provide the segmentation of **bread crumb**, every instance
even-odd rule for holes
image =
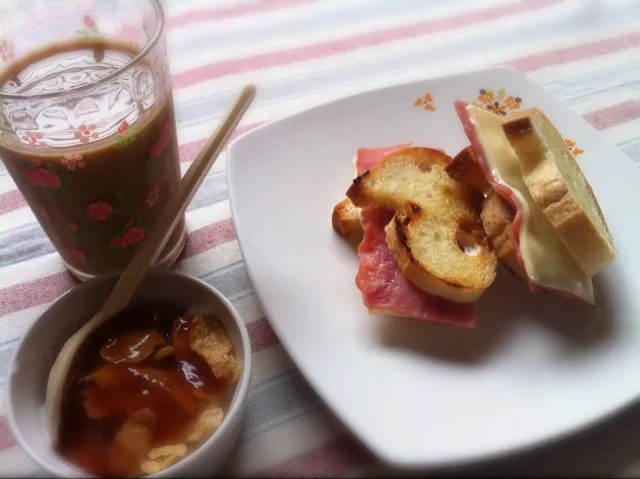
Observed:
[[[205,359],[211,368],[216,378],[229,380],[232,384],[238,380],[240,373],[240,367],[238,362],[232,353],[233,346],[229,340],[222,325],[217,321],[206,321],[203,317],[198,316],[193,319],[192,326],[189,330],[190,348]]]
[[[200,442],[203,436],[212,434],[214,432],[219,428],[223,420],[224,413],[222,409],[214,404],[209,404],[202,412],[194,422],[190,432],[186,440],[187,443],[196,443]]]
[[[146,474],[153,474],[161,471],[174,464],[187,454],[187,446],[183,444],[178,444],[176,445],[168,445],[152,449],[147,455],[148,460],[143,462],[141,465],[141,470]]]

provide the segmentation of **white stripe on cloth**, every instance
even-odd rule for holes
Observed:
[[[232,457],[229,465],[235,476],[246,477],[264,469],[288,459],[293,455],[312,449],[334,439],[340,434],[344,433],[343,429],[326,409],[318,409],[301,417],[294,421],[287,422],[279,427],[271,429],[243,443],[241,447],[237,448]]]
[[[192,35],[182,34],[181,28],[171,33],[176,35],[170,38],[170,51],[173,56],[171,63],[171,69],[174,74],[179,73],[214,62],[247,57],[263,52],[286,50],[294,46],[300,48],[342,38],[349,38],[360,34],[408,25],[427,20],[432,21],[460,14],[461,5],[468,0],[441,1],[434,7],[425,8],[416,2],[370,2],[370,7],[359,2],[350,4],[343,2],[338,3],[318,2],[299,9],[299,14],[293,17],[290,12],[282,12],[290,21],[290,28],[276,30],[269,36],[258,36],[254,39],[251,31],[266,24],[264,18],[260,17],[260,25],[254,25],[243,19],[217,22],[215,29],[205,30],[194,30]],[[495,0],[478,4],[468,10],[489,9],[519,2],[521,0]],[[209,48],[194,48],[194,44],[208,44],[210,38],[223,40]],[[426,36],[424,40],[430,43],[434,41],[431,37],[441,37],[443,33],[432,35],[425,31]],[[346,21],[343,10],[353,10],[361,15],[348,16]],[[330,30],[324,22],[330,18],[332,23]],[[471,33],[465,30],[465,36]],[[478,27],[470,27],[471,31]]]
[[[283,116],[352,94],[394,84],[420,80],[431,77],[453,74],[507,62],[512,59],[548,51],[559,47],[563,48],[622,35],[634,31],[637,27],[630,21],[616,26],[615,34],[608,28],[596,29],[524,45],[508,46],[501,50],[484,52],[470,57],[463,56],[454,59],[430,57],[426,65],[405,65],[397,70],[385,68],[384,60],[393,58],[394,54],[386,55],[384,51],[363,51],[359,61],[350,62],[346,58],[344,68],[350,68],[349,76],[345,77],[336,66],[335,59],[319,59],[288,69],[276,68],[260,71],[260,80],[265,89],[272,83],[279,83],[280,96],[267,102],[262,100],[259,93],[254,105],[245,118],[244,124],[258,123]],[[189,92],[204,105],[208,103],[231,104],[239,84],[251,81],[251,72],[223,78],[210,82],[205,82],[189,87]],[[201,118],[189,126],[183,125],[180,131],[180,140],[186,143],[202,139],[224,113],[224,108],[209,111],[206,121]],[[319,76],[317,83],[309,81],[304,92],[292,89],[288,84],[299,78],[294,74],[298,68],[304,77]],[[362,58],[371,54],[370,62],[380,63],[380,70],[368,68],[368,75],[361,74],[355,66],[360,66],[363,71],[368,64]],[[552,75],[551,70],[570,70],[572,63],[545,68],[548,79],[561,77]],[[176,93],[176,102],[184,105],[190,101]],[[590,60],[592,71],[599,71],[599,62]],[[327,78],[322,78],[319,73],[323,71]],[[341,81],[330,80],[329,75]],[[633,61],[633,57],[627,56],[628,61]],[[310,68],[304,71],[304,65]]]
[[[17,447],[15,447],[10,449],[0,452],[0,470],[3,477],[35,477],[38,475],[44,478],[44,473]]]

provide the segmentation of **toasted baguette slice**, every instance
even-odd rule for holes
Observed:
[[[495,256],[488,246],[487,239],[472,209],[449,212],[453,215],[452,220],[444,217],[434,219],[432,211],[409,202],[399,209],[385,229],[387,243],[404,276],[418,287],[434,295],[459,303],[476,301],[495,279],[497,261]]]
[[[557,231],[558,235],[580,267],[589,278],[597,274],[616,256],[616,251],[604,217],[592,189],[561,135],[544,114],[536,109],[531,109],[526,116],[504,123],[503,130],[522,163],[524,178],[534,200],[538,204]]]
[[[440,165],[442,170],[452,162],[451,158],[443,151],[420,147],[412,147],[400,150],[388,155],[385,159],[363,174],[355,178],[346,194],[356,207],[363,207],[371,205],[395,209],[402,207],[404,203],[417,195],[424,193],[424,185],[415,182],[417,173],[428,172],[436,165]]]
[[[488,238],[490,244],[497,255],[498,259],[502,262],[505,267],[522,280],[528,281],[528,277],[525,271],[519,263],[517,257],[517,253],[512,240],[511,233],[511,227],[515,213],[509,204],[498,194],[492,191],[484,201],[482,205],[481,218],[482,226]]]
[[[332,223],[333,229],[341,235],[346,236],[362,234],[363,232],[360,218],[359,209],[354,206],[350,199],[345,198],[333,208]]]
[[[428,293],[459,303],[474,302],[492,284],[496,274],[497,258],[489,246],[480,222],[479,213],[476,208],[477,191],[452,179],[445,170],[451,159],[442,152],[425,148],[408,148],[391,154],[368,172],[356,179],[347,193],[356,206],[374,205],[396,210],[394,217],[385,229],[387,244],[403,275],[414,284]]]
[[[492,190],[475,160],[473,150],[469,146],[459,152],[447,168],[447,173],[457,181],[473,186],[484,193]],[[361,235],[363,232],[359,213],[360,208],[355,207],[349,198],[345,198],[334,207],[332,217],[332,223],[334,230],[342,236]],[[354,159],[354,165],[356,160],[357,156]],[[437,150],[443,153],[445,153],[441,150]]]
[[[447,173],[455,180],[474,187],[480,192],[487,196],[492,190],[492,189],[480,167],[475,157],[472,147],[468,146],[459,152],[453,159],[446,169]]]

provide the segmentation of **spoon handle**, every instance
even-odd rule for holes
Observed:
[[[246,85],[234,105],[216,131],[211,137],[191,165],[180,183],[177,193],[170,197],[160,216],[156,220],[147,236],[143,241],[118,281],[111,294],[98,313],[102,318],[109,318],[126,307],[136,292],[150,268],[154,265],[168,241],[194,195],[250,105],[255,95],[256,90],[254,85]]]

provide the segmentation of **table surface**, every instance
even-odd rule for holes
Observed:
[[[240,131],[247,131],[267,121],[352,93],[392,84],[498,64],[509,64],[530,76],[591,123],[632,160],[640,163],[640,0],[167,0],[170,51],[183,172],[187,167],[245,82],[255,82],[260,90],[252,108],[241,124]],[[290,477],[347,476],[388,472],[357,444],[310,388],[279,343],[252,290],[233,230],[223,161],[217,162],[187,211],[188,243],[176,269],[195,275],[222,291],[239,309],[251,334],[254,368],[244,429],[238,447],[227,466],[229,475]],[[44,475],[17,447],[5,419],[4,385],[9,359],[28,326],[51,302],[75,284],[0,163],[0,415],[0,476],[35,476]],[[640,475],[640,411],[633,410],[581,436],[527,455],[483,466],[483,471],[632,476]]]

